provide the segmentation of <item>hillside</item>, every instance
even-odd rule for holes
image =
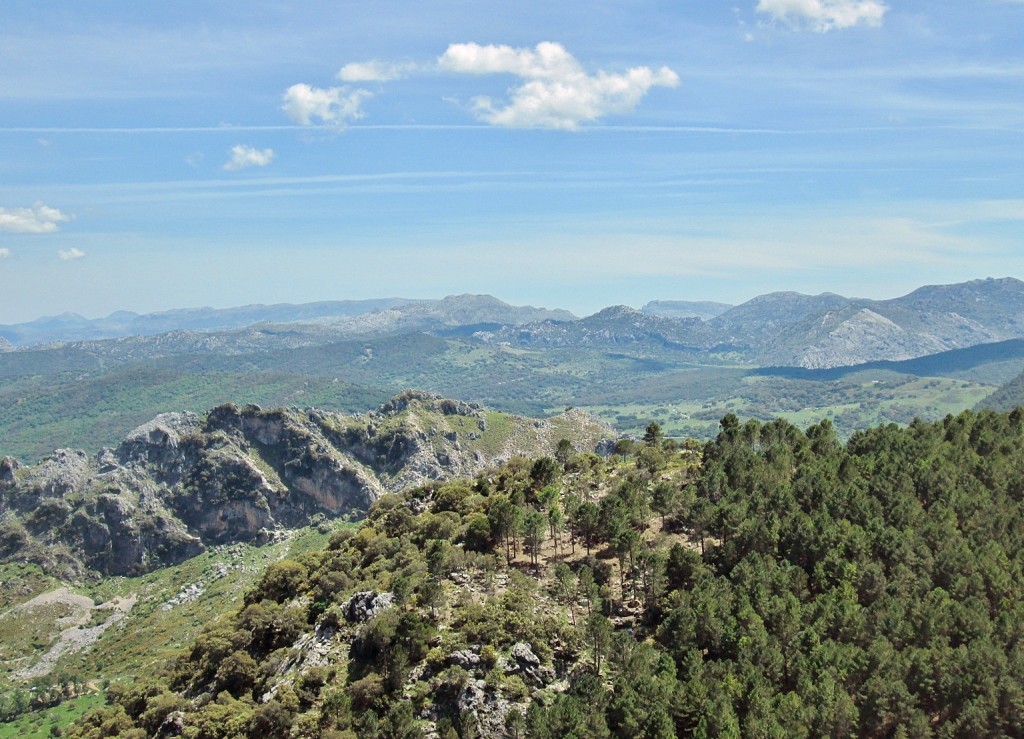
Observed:
[[[335,533],[326,548],[272,564],[235,610],[206,628],[160,675],[111,687],[109,705],[80,720],[65,736],[398,736],[793,736],[1017,736],[1023,734],[1018,616],[1024,606],[1024,510],[1018,495],[1024,463],[1024,416],[1016,414],[964,413],[939,423],[878,427],[840,444],[827,420],[802,431],[784,422],[740,424],[734,416],[723,418],[719,436],[700,451],[662,444],[654,427],[647,443],[606,461],[584,456],[516,463],[470,481],[417,487],[378,500],[360,530]]]
[[[381,495],[422,481],[472,474],[515,456],[551,453],[563,437],[584,449],[592,449],[609,431],[578,410],[543,421],[505,415],[476,406],[410,390],[371,413],[353,417],[319,410],[218,406],[202,417],[192,413],[164,414],[131,432],[116,449],[105,449],[93,456],[63,448],[28,468],[9,456],[0,461],[0,561],[33,561],[52,574],[77,577],[88,571],[109,575],[136,574],[181,561],[217,544],[267,541],[280,531],[297,528],[319,520],[362,515]]]
[[[884,301],[850,298],[827,293],[815,297],[791,293],[777,293],[758,297],[711,320],[708,324],[731,337],[733,342],[746,347],[744,354],[756,364],[827,368],[883,360],[900,360],[1024,336],[1024,282],[1012,278],[990,279],[948,285],[923,287],[905,296]]]
[[[508,344],[521,347],[584,348],[606,351],[629,351],[635,353],[666,353],[699,356],[714,340],[714,336],[699,318],[676,319],[643,312],[624,306],[611,306],[585,318],[571,322],[548,321],[517,326],[508,326],[496,331],[482,332],[476,337],[488,344]]]
[[[706,321],[718,316],[735,307],[727,304],[710,301],[653,300],[647,303],[640,310],[645,313],[670,318],[699,318]]]
[[[976,409],[987,409],[999,411],[1009,411],[1024,405],[1024,371],[997,389],[989,396],[977,404]]]

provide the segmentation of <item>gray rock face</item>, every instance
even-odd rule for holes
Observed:
[[[469,448],[471,441],[456,429],[479,428],[485,417],[482,408],[430,394],[407,392],[374,413],[355,417],[315,410],[242,408],[226,404],[213,409],[203,418],[191,413],[164,414],[130,432],[118,447],[90,457],[82,451],[58,450],[29,468],[8,457],[0,462],[0,561],[18,558],[35,561],[52,573],[76,575],[92,570],[103,574],[136,574],[195,555],[209,545],[245,541],[260,543],[273,539],[275,533],[317,521],[365,512],[380,495],[429,480],[472,474],[515,454],[552,453],[555,443],[553,425],[532,426],[525,418],[514,421],[521,430],[499,454]],[[598,423],[581,415],[567,420],[597,437]]]
[[[449,655],[446,659],[447,664],[452,665],[456,665],[468,671],[472,671],[481,665],[481,658],[479,654],[470,649],[465,649],[456,651]]]
[[[342,611],[348,623],[363,623],[370,620],[394,605],[394,594],[389,592],[379,593],[371,591],[363,591],[356,593],[343,604]]]
[[[12,457],[5,457],[0,460],[0,485],[13,485],[15,482],[15,472],[22,467],[21,463],[16,459]]]
[[[499,694],[487,691],[483,680],[471,680],[459,691],[455,704],[460,716],[462,723],[466,723],[466,717],[472,715],[475,719],[478,736],[487,737],[506,737],[506,720],[513,705]]]
[[[165,476],[171,478],[178,476],[182,473],[182,446],[189,436],[197,434],[202,430],[199,415],[192,413],[167,413],[158,415],[154,420],[135,429],[127,435],[116,451],[116,457],[123,464],[131,463],[148,465]]]
[[[555,673],[553,669],[542,665],[540,660],[532,650],[531,646],[524,642],[518,642],[512,648],[509,659],[505,667],[506,674],[512,674],[520,676],[526,684],[535,687],[542,687],[549,684],[555,680]]]

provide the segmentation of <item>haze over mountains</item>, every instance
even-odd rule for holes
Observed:
[[[563,310],[511,306],[491,296],[462,295],[427,301],[386,300],[170,312],[123,321],[122,326],[177,326],[171,332],[91,340],[85,337],[114,325],[118,319],[38,321],[0,330],[20,346],[0,352],[0,453],[36,460],[59,445],[97,450],[117,443],[127,431],[161,412],[200,411],[221,403],[298,406],[363,413],[406,388],[424,390],[518,414],[544,418],[571,406],[587,409],[622,433],[639,433],[655,418],[674,436],[710,437],[725,412],[768,420],[781,415],[799,423],[832,416],[842,436],[881,423],[940,418],[976,406],[1020,373],[1024,354],[1024,281],[1003,278],[921,288],[901,298],[878,300],[778,292],[736,306],[656,300],[639,310],[616,305],[580,319]],[[1020,394],[1013,389],[1000,400],[1001,408]],[[209,328],[251,320],[261,322],[230,328]]]
[[[1014,278],[988,279],[949,285],[921,287],[908,295],[887,300],[850,298],[830,293],[812,296],[789,292],[766,293],[736,307],[710,302],[652,301],[639,310],[617,305],[581,319],[564,310],[512,306],[490,296],[460,295],[437,300],[414,301],[400,298],[234,308],[181,310],[145,315],[118,313],[96,321],[68,315],[0,327],[0,339],[18,348],[43,349],[56,341],[103,353],[114,359],[123,354],[135,358],[189,353],[246,353],[319,345],[350,338],[421,332],[472,338],[483,342],[526,346],[632,348],[642,351],[683,353],[706,359],[724,358],[757,366],[836,367],[884,360],[895,361],[1024,336],[1024,283]]]
[[[41,318],[27,323],[0,326],[0,348],[6,341],[17,348],[59,342],[75,342],[137,336],[149,336],[178,331],[201,332],[222,332],[263,324],[305,324],[329,326],[339,334],[351,334],[409,330],[482,322],[519,323],[543,319],[570,320],[576,317],[569,312],[510,306],[489,296],[462,295],[438,300],[415,300],[401,298],[331,301],[297,304],[253,305],[224,309],[204,308],[180,309],[142,315],[127,311],[119,311],[102,318],[88,319],[73,313]]]

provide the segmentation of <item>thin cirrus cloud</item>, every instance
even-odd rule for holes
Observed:
[[[73,247],[66,250],[62,250],[58,251],[59,258],[64,261],[72,261],[80,259],[86,256],[85,252],[77,248]]]
[[[608,115],[631,112],[652,87],[673,87],[679,84],[679,76],[667,66],[654,71],[648,67],[634,67],[621,74],[613,74],[602,71],[589,75],[577,60],[559,43],[542,42],[533,49],[471,43],[451,44],[438,61],[439,69],[455,73],[483,75],[494,74],[512,74],[523,81],[510,90],[510,100],[505,104],[497,103],[487,96],[477,96],[472,102],[475,113],[482,120],[495,125],[516,128],[550,128],[576,130],[583,123],[597,120]]]
[[[288,88],[283,96],[282,110],[295,122],[304,126],[319,124],[341,127],[351,121],[363,117],[362,105],[373,93],[363,89],[351,89],[345,86],[320,88],[303,83],[298,83]]]
[[[348,82],[384,82],[398,79],[417,69],[417,65],[413,63],[391,63],[372,60],[373,61],[350,63],[341,68],[337,75],[339,79]]]
[[[231,148],[229,161],[224,164],[223,169],[230,171],[235,171],[250,167],[263,167],[269,165],[273,160],[275,156],[273,149],[269,148],[263,150],[243,145],[237,145]]]
[[[42,203],[37,203],[29,208],[0,208],[0,231],[18,233],[30,233],[34,234],[51,233],[58,231],[60,222],[71,220],[72,217]]]
[[[870,26],[879,26],[889,8],[882,0],[759,0],[755,10],[794,27],[804,27],[821,33],[837,29],[843,29],[861,25]]]

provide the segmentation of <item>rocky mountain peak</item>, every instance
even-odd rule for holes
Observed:
[[[414,390],[407,390],[383,404],[377,410],[377,414],[392,416],[402,413],[414,407],[429,412],[436,412],[445,415],[455,415],[470,416],[479,414],[483,411],[483,407],[477,404],[444,398],[440,394]]]
[[[115,450],[104,450],[92,457],[81,451],[60,449],[29,468],[10,457],[0,460],[0,561],[15,559],[35,561],[54,574],[77,574],[90,570],[105,574],[134,574],[181,560],[213,544],[267,540],[274,531],[299,527],[324,518],[360,515],[382,494],[429,480],[471,475],[515,456],[552,454],[560,437],[570,438],[579,450],[594,448],[610,431],[588,415],[577,413],[545,421],[508,416],[506,421],[489,429],[483,407],[431,394],[408,390],[369,415],[352,416],[324,411],[225,405],[212,408],[203,418],[193,413],[165,413],[131,431]]]

